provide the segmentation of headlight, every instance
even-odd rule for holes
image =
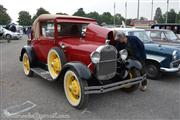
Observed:
[[[90,57],[91,57],[91,60],[94,64],[99,63],[100,59],[100,54],[99,53],[95,51],[95,52],[92,53]]]
[[[119,52],[119,53],[122,60],[126,60],[128,56],[128,51],[125,49],[124,49]]]
[[[178,59],[177,58],[177,51],[175,49],[172,54],[173,61],[174,60]]]

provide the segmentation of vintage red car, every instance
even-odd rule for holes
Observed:
[[[72,106],[78,109],[84,107],[87,102],[89,94],[94,94],[103,93],[121,88],[128,92],[134,91],[140,87],[142,91],[146,89],[147,83],[146,76],[139,73],[142,67],[139,61],[128,59],[128,55],[127,50],[123,50],[118,53],[116,49],[113,45],[114,41],[113,31],[104,28],[97,25],[96,20],[88,18],[72,16],[52,15],[46,14],[38,17],[35,21],[32,26],[32,30],[31,39],[27,43],[21,50],[20,59],[23,63],[23,67],[25,75],[30,76],[35,73],[46,79],[50,81],[58,80],[62,80],[63,82],[65,94],[68,101]]]

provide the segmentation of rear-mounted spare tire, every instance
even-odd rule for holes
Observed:
[[[59,79],[58,78],[59,76],[64,64],[66,63],[66,60],[63,50],[59,49],[61,48],[54,47],[56,48],[53,48],[49,51],[47,60],[48,70],[53,80]]]

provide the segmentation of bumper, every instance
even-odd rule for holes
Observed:
[[[85,90],[85,94],[97,94],[104,93],[115,90],[126,87],[127,86],[136,84],[140,83],[141,87],[142,85],[141,83],[146,80],[146,75],[144,75],[144,76],[132,79],[130,79],[122,81],[109,84],[105,85],[97,86],[91,86],[85,87],[84,92]]]
[[[159,69],[163,72],[179,72],[180,70],[180,64],[179,67],[175,68],[161,68]]]
[[[159,69],[163,72],[179,72],[180,70],[180,59],[178,60],[177,60],[173,62],[170,64],[170,68],[164,68],[162,67]]]

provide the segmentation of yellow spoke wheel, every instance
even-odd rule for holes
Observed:
[[[32,76],[33,72],[31,70],[29,57],[26,52],[23,54],[22,64],[23,62],[23,69],[26,76]]]
[[[85,80],[83,81],[79,78],[77,77],[76,72],[75,72],[72,70],[67,70],[64,76],[64,88],[65,94],[67,99],[70,104],[71,105],[76,108],[80,108],[85,105],[86,102],[87,104],[88,95],[85,95],[83,89],[86,85],[87,87],[87,82],[86,84]]]
[[[47,61],[48,65],[48,69],[52,78],[55,79],[58,77],[62,68],[62,66],[61,62],[60,57],[56,50],[52,49],[52,51],[51,49],[48,55],[48,63]]]

